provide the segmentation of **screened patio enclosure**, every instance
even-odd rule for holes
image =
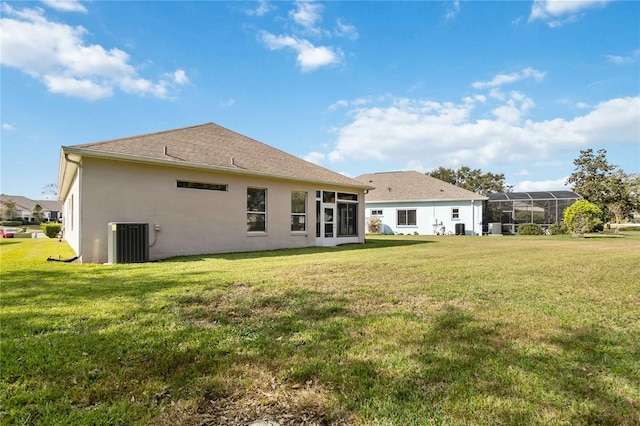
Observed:
[[[518,225],[524,223],[535,223],[545,227],[561,221],[566,208],[582,197],[572,191],[550,191],[546,192],[518,192],[489,194],[486,202],[484,222],[485,233],[489,231],[490,223],[492,228],[497,224],[501,224],[502,233],[511,234],[517,233]]]

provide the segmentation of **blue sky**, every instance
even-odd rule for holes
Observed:
[[[233,2],[213,1],[176,2],[48,1],[1,3],[1,127],[1,192],[43,199],[42,188],[57,180],[60,147],[213,122],[351,177],[378,171],[411,170],[426,172],[440,166],[457,168],[463,165],[505,175],[516,191],[562,189],[580,150],[605,148],[608,160],[628,173],[640,173],[640,1],[524,1],[494,2],[470,1]]]

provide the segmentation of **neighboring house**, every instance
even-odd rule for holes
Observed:
[[[364,243],[365,234],[364,207],[364,191],[371,186],[331,171],[212,123],[196,126],[88,144],[62,147],[58,182],[59,200],[64,201],[64,237],[83,262],[102,263],[108,261],[110,223],[149,223],[149,261],[180,255],[249,251],[315,246],[332,246],[345,243]]]
[[[2,202],[8,199],[13,201],[16,206],[16,215],[12,218],[3,218],[7,220],[14,219],[20,219],[29,222],[34,222],[33,212],[36,205],[41,205],[44,221],[57,221],[61,219],[62,202],[54,200],[34,200],[21,196],[1,195]]]
[[[40,205],[43,208],[46,220],[51,221],[58,221],[62,220],[62,203],[56,200],[36,200],[36,203]]]
[[[377,216],[383,224],[382,232],[387,233],[417,234],[425,235],[448,234],[482,235],[483,202],[487,197],[458,187],[425,174],[414,171],[400,171],[366,174],[355,178],[364,184],[376,187],[365,194],[365,215],[367,219],[372,216]]]

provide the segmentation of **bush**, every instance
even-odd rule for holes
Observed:
[[[553,235],[569,234],[569,230],[567,227],[564,223],[565,222],[557,222],[549,226],[549,232]]]
[[[60,232],[62,228],[62,225],[58,223],[43,223],[42,225],[41,223],[41,228],[46,236],[50,238],[55,238]]]
[[[576,236],[581,237],[586,233],[600,231],[604,228],[604,223],[602,219],[603,213],[601,209],[594,204],[586,200],[578,200],[565,209],[563,221],[567,226]]]
[[[542,228],[539,224],[531,223],[523,223],[525,224],[520,224],[518,227],[518,234],[521,235],[543,235],[544,233],[543,229]]]
[[[22,220],[11,220],[9,221],[4,221],[0,222],[0,225],[10,227],[15,227],[19,226],[23,224]]]
[[[376,216],[372,216],[367,220],[368,232],[371,233],[380,233],[382,228],[382,224],[381,220],[377,217]]]

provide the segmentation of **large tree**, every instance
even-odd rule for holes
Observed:
[[[624,177],[625,183],[629,190],[629,194],[631,199],[632,209],[633,211],[640,212],[640,174],[626,174]]]
[[[511,191],[512,187],[506,184],[504,174],[494,174],[490,172],[484,173],[479,169],[471,169],[465,165],[456,170],[450,168],[440,167],[428,173],[431,176],[444,181],[468,190],[484,195],[497,192],[507,192]]]
[[[13,200],[6,198],[8,199],[5,199],[1,202],[2,206],[2,217],[7,220],[11,220],[17,216],[17,209],[16,204]]]
[[[567,180],[573,190],[587,200],[599,207],[603,212],[606,218],[610,219],[613,215],[618,222],[632,211],[638,207],[638,196],[637,191],[634,187],[635,178],[626,174],[615,165],[608,162],[605,149],[599,149],[596,154],[592,149],[580,150],[580,156],[574,160],[575,169]]]
[[[44,218],[45,214],[44,210],[40,204],[36,204],[33,209],[31,213],[34,220],[38,223],[42,222]]]
[[[57,183],[50,183],[43,187],[42,192],[42,193],[47,199],[51,197],[55,199],[57,196],[58,189],[57,187]]]

